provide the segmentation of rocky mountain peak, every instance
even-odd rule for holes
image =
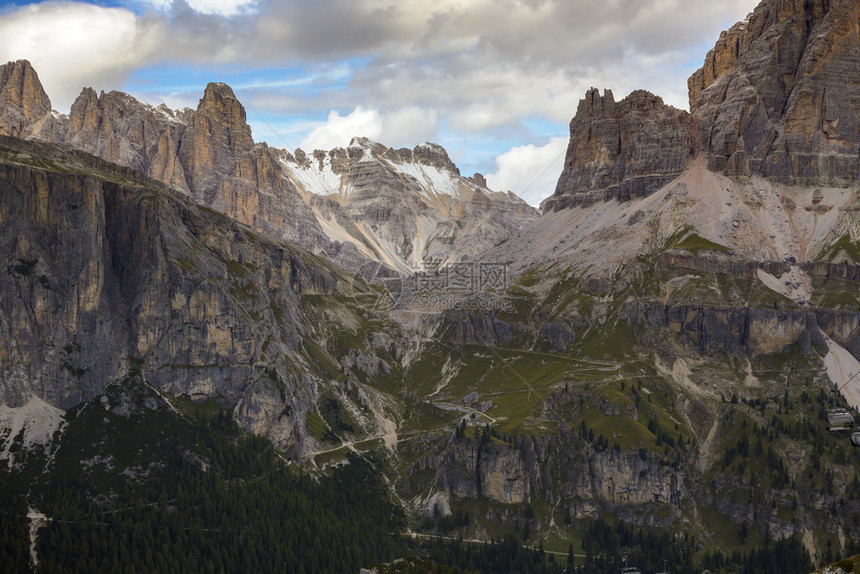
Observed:
[[[72,104],[69,117],[72,131],[79,133],[88,126],[97,125],[98,118],[99,97],[93,88],[86,86]]]
[[[35,70],[27,60],[11,61],[0,67],[0,101],[3,105],[0,111],[0,130],[4,133],[17,136],[25,135],[32,123],[51,113],[51,101],[44,90]]]
[[[16,105],[24,110],[31,112],[32,117],[37,117],[51,110],[50,100],[44,90],[36,72],[28,60],[17,60],[0,67],[0,95],[6,102]]]
[[[693,150],[692,124],[689,114],[665,104],[660,97],[643,90],[635,91],[617,103],[611,91],[607,89],[602,96],[597,89],[592,88],[579,103],[577,112],[570,125],[570,138],[564,168],[553,196],[544,201],[542,208],[550,211],[612,199],[625,200],[650,194],[678,176],[688,164]]]
[[[446,169],[454,173],[459,175],[459,170],[448,155],[446,150],[441,146],[435,143],[426,142],[415,146],[412,151],[412,156],[416,162],[426,165],[434,166],[442,169]]]
[[[250,127],[246,121],[246,113],[244,108],[228,85],[221,83],[209,83],[199,104],[196,113],[192,115],[179,150],[179,159],[185,172],[189,187],[193,195],[212,202],[216,186],[232,168],[241,154],[251,149],[254,145]]]
[[[456,175],[460,174],[459,169],[449,157],[446,150],[439,144],[428,142],[420,143],[412,149],[406,148],[394,149],[365,137],[353,137],[345,153],[340,147],[327,152],[331,156],[345,156],[353,160],[366,159],[383,159],[397,163],[412,163],[434,167],[451,172]],[[320,150],[315,150],[314,155],[327,154]]]
[[[593,86],[580,101],[575,115],[580,117],[587,116],[597,117],[606,116],[611,117],[615,115],[615,100],[612,90],[608,89],[604,90],[603,96],[600,95],[600,90]]]
[[[229,138],[228,146],[234,152],[251,148],[254,144],[250,128],[247,122],[245,109],[235,95],[231,87],[223,83],[214,82],[207,85],[203,97],[199,102],[195,118],[204,116],[222,129]]]
[[[246,122],[246,113],[244,108],[235,95],[231,87],[225,83],[215,82],[211,82],[206,86],[203,97],[199,101],[197,111],[225,117],[238,120],[242,122]]]

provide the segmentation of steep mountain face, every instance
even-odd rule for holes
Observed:
[[[165,106],[156,108],[143,104],[123,93],[114,91],[98,95],[90,88],[85,88],[73,103],[62,138],[41,138],[67,143],[113,163],[126,166],[151,176],[176,189],[188,193],[189,189],[183,165],[178,159],[178,147],[186,128],[190,110],[183,113],[174,112]]]
[[[723,34],[701,68],[689,80],[691,112],[698,118],[701,144],[708,154],[709,168],[735,176],[761,175],[782,183],[810,186],[848,186],[857,180],[860,157],[860,72],[857,65],[860,60],[860,5],[851,1],[823,1],[781,0],[762,3],[747,19]]]
[[[617,103],[609,89],[600,97],[598,90],[592,88],[580,102],[577,112],[570,125],[571,135],[563,171],[559,179],[554,195],[543,202],[542,210],[549,211],[582,205],[586,207],[598,201],[617,200],[622,201],[649,195],[682,173],[689,163],[695,149],[694,125],[687,113],[664,104],[660,98],[646,91],[638,90]]]
[[[195,113],[191,115],[178,154],[181,163],[185,167],[192,195],[206,203],[211,203],[218,183],[231,173],[240,157],[254,146],[250,128],[246,122],[245,110],[236,98],[229,86],[221,83],[209,83]]]
[[[0,142],[0,330],[7,345],[0,349],[0,436],[7,461],[41,457],[39,446],[60,431],[59,444],[97,445],[81,428],[97,434],[120,420],[134,426],[170,411],[186,419],[216,400],[241,424],[312,467],[348,463],[351,449],[377,462],[410,518],[410,529],[485,539],[514,534],[521,543],[592,554],[591,572],[608,570],[593,555],[621,553],[620,543],[586,544],[585,531],[627,525],[664,531],[669,557],[682,539],[700,570],[742,571],[737,552],[755,554],[773,538],[793,540],[820,563],[832,552],[853,552],[860,535],[860,450],[825,426],[831,408],[860,408],[860,289],[860,200],[849,158],[851,110],[857,90],[839,95],[837,124],[769,108],[772,89],[783,89],[787,111],[799,86],[830,85],[829,74],[842,70],[845,87],[853,81],[851,32],[830,14],[853,15],[851,4],[765,1],[748,22],[723,36],[692,89],[694,114],[674,110],[644,91],[618,102],[592,89],[576,113],[565,171],[539,220],[514,197],[488,191],[481,177],[463,178],[442,148],[429,144],[399,151],[359,138],[342,150],[288,153],[250,142],[241,107],[226,86],[211,84],[197,111],[176,112],[146,106],[121,94],[83,93],[68,120],[15,107],[22,135],[71,142],[57,147],[7,137]],[[732,77],[761,87],[743,116],[761,105],[792,166],[815,163],[815,171],[765,173],[775,146],[757,163],[720,147],[715,127],[732,116],[739,88],[720,91]],[[292,235],[338,262],[381,261],[393,269],[420,269],[468,256],[502,277],[486,289],[467,288],[442,272],[370,285],[279,239]],[[102,463],[116,447],[103,442],[95,454],[73,460],[81,477],[107,474],[134,491],[134,458],[119,470]],[[172,453],[207,473],[224,473],[188,446]],[[808,155],[789,136],[795,119],[812,133]],[[802,65],[810,48],[831,45],[833,54],[814,52],[823,72]],[[132,172],[70,148],[89,145],[92,152],[135,167]],[[738,134],[754,133],[762,123],[730,120]],[[791,77],[779,66],[790,56],[800,63]],[[239,223],[192,202],[188,196],[248,224]],[[411,303],[433,296],[439,302],[417,310]],[[63,438],[63,419],[79,435]],[[173,182],[170,190],[139,172]],[[711,104],[725,95],[713,117]]]
[[[332,295],[345,280],[325,262],[292,246],[255,233],[250,228],[197,205],[144,175],[103,161],[82,152],[4,137],[0,141],[0,243],[4,255],[0,275],[0,328],[5,345],[0,353],[0,401],[15,408],[35,397],[63,410],[95,396],[108,384],[134,369],[159,391],[199,399],[216,399],[232,409],[242,427],[272,439],[281,449],[311,449],[314,443],[303,423],[329,382],[311,369],[303,341],[314,328],[302,310],[302,297]],[[376,428],[377,421],[371,415],[368,428]],[[366,409],[374,400],[365,396]]]
[[[369,260],[406,274],[471,257],[502,241],[537,216],[537,212],[513,194],[489,191],[483,178],[464,179],[441,147],[427,143],[412,150],[395,150],[361,139],[347,150],[315,151],[313,162],[301,149],[292,154],[254,143],[244,108],[227,84],[209,83],[196,110],[173,111],[162,105],[155,108],[121,92],[97,93],[86,87],[74,103],[68,117],[55,115],[30,63],[21,60],[1,67],[5,86],[0,94],[4,118],[0,133],[72,145],[104,159],[140,171],[257,230],[284,238],[353,270]]]
[[[15,65],[8,65],[0,67],[0,100],[4,104],[0,109],[0,133],[17,137],[29,137],[35,132],[39,132],[45,123],[51,124],[53,119],[50,101],[41,84],[35,71],[28,62],[23,61]]]

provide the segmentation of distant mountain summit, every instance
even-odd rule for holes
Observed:
[[[474,257],[491,246],[503,241],[535,217],[538,213],[515,194],[491,191],[480,174],[465,179],[440,145],[429,143],[420,144],[413,149],[393,149],[364,138],[354,138],[347,148],[339,148],[326,152],[316,150],[311,157],[298,149],[294,155],[284,155],[282,165],[331,241],[353,242],[364,256],[405,272],[428,269]]]
[[[549,211],[612,199],[626,200],[651,194],[686,170],[698,155],[705,156],[708,170],[735,178],[761,176],[776,184],[848,188],[860,178],[860,27],[860,4],[852,0],[823,1],[765,0],[744,20],[722,34],[703,64],[688,80],[691,114],[669,107],[652,94],[638,90],[616,104],[610,91],[601,96],[593,88],[582,101],[570,126],[570,141],[563,171],[553,195],[542,206]]]
[[[86,87],[73,104],[68,116],[54,113],[35,71],[26,59],[0,66],[0,134],[72,145],[108,161],[133,168],[255,229],[293,242],[352,270],[371,260],[404,274],[469,258],[507,239],[539,213],[515,195],[491,191],[481,175],[464,179],[441,145],[426,143],[411,149],[395,150],[359,137],[345,149],[291,153],[254,143],[244,108],[228,85],[210,82],[196,109],[172,110],[163,105],[152,106],[118,91],[98,93]]]

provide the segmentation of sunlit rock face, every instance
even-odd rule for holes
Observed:
[[[860,150],[860,103],[857,95],[860,88],[860,4],[849,0],[833,1],[774,0],[761,3],[746,21],[737,24],[723,34],[707,56],[704,66],[693,74],[688,81],[691,112],[697,117],[700,146],[707,153],[709,169],[735,176],[761,175],[785,184],[842,187],[851,185],[858,177],[858,154]]]
[[[616,199],[623,201],[649,195],[679,175],[687,166],[693,153],[694,134],[689,114],[664,104],[662,99],[644,90],[637,90],[619,102],[615,102],[612,92],[607,89],[602,97],[597,89],[591,89],[580,102],[577,112],[570,125],[570,138],[564,167],[554,194],[542,204],[544,211],[581,205],[586,206],[602,201]]]

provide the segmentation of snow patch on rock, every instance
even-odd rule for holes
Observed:
[[[823,361],[829,378],[837,387],[848,403],[854,408],[860,410],[860,376],[855,377],[860,371],[860,362],[846,349],[822,333],[829,350]]]

